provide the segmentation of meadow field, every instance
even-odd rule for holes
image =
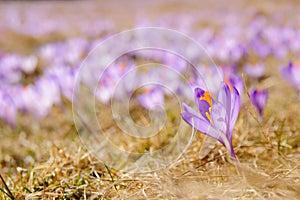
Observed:
[[[181,1],[170,0],[162,1],[121,1],[84,0],[80,1],[0,1],[0,199],[300,199],[300,2],[295,0],[279,1],[220,0],[214,1],[195,0]]]

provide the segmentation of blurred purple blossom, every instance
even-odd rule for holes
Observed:
[[[26,86],[25,86],[20,90],[20,94],[17,98],[21,98],[17,101],[19,104],[20,109],[24,112],[26,112],[32,115],[36,118],[39,119],[44,117],[47,115],[54,104],[59,104],[60,102],[60,95],[59,88],[57,84],[53,78],[49,77],[42,77],[38,79],[34,85],[33,84]]]
[[[57,41],[43,44],[38,50],[37,54],[27,55],[26,56],[15,53],[0,53],[0,64],[1,108],[0,113],[2,118],[6,119],[10,124],[14,124],[16,114],[18,110],[25,111],[39,117],[47,115],[53,105],[60,103],[60,94],[71,100],[76,75],[79,65],[88,52],[116,30],[113,23],[107,19],[97,19],[90,22],[74,17],[71,30],[81,31],[78,36],[61,41]],[[224,18],[225,24],[218,32],[213,28],[198,29],[196,33],[194,29],[198,22],[197,16],[182,14],[175,16],[170,12],[157,20],[149,21],[148,26],[158,24],[162,26],[181,30],[194,36],[199,43],[205,47],[212,58],[223,63],[239,63],[244,56],[253,54],[261,58],[273,56],[280,60],[290,53],[298,54],[300,50],[300,31],[299,26],[268,23],[268,19],[260,15],[256,16],[246,28],[237,25],[237,15],[229,15]],[[19,34],[23,34],[34,37],[61,32],[65,35],[69,21],[55,18],[49,18],[47,13],[50,9],[38,5],[35,14],[28,10],[8,9],[3,13],[3,22],[0,22],[0,32],[5,34],[5,29]],[[181,73],[186,73],[188,64],[181,57],[162,51],[152,50],[132,53],[128,58],[127,63],[118,63],[104,74],[104,79],[100,81],[96,96],[101,102],[108,103],[113,95],[117,98],[122,99],[121,93],[112,94],[118,82],[127,72],[133,68],[136,59],[154,60],[171,67]],[[189,88],[183,86],[178,75],[157,70],[151,70],[143,76],[138,76],[132,72],[127,78],[133,81],[128,81],[120,86],[121,90],[127,94],[141,81],[149,78],[166,81],[172,91],[177,91],[188,98],[193,97],[187,92]],[[218,95],[219,86],[214,79],[219,75],[218,71],[212,71],[208,68],[201,66],[206,77],[204,82],[202,77],[192,77],[188,80],[192,88],[202,88],[202,90],[209,90],[213,97]],[[290,62],[287,67],[280,67],[281,76],[299,91],[299,102],[300,100],[300,69],[299,64]],[[232,93],[236,89],[240,95],[243,94],[244,86],[243,80],[237,72],[236,67],[230,67],[224,74],[224,79]],[[151,102],[163,102],[164,96],[171,94],[161,89],[151,89],[139,98],[150,108]],[[247,63],[244,67],[244,73],[256,79],[264,75],[264,63]],[[24,74],[31,74],[35,72],[38,65],[44,70],[34,83],[23,87]],[[93,83],[94,76],[93,71],[85,78]],[[39,16],[40,24],[36,25],[36,16]],[[154,40],[165,40],[158,37]],[[181,44],[175,47],[181,49]],[[94,65],[99,68],[99,62]],[[86,39],[86,35],[93,36]],[[194,56],[192,48],[190,54]],[[139,18],[145,21],[149,19]],[[214,17],[219,18],[219,14]],[[149,37],[145,35],[141,37]]]
[[[166,54],[163,59],[163,64],[174,69],[179,72],[180,72],[184,71],[187,67],[187,61],[180,57],[180,56],[169,53],[166,53]]]
[[[254,105],[258,112],[260,116],[261,121],[262,120],[263,112],[264,109],[266,105],[268,98],[269,93],[267,92],[269,91],[265,90],[252,89],[250,92],[250,99],[253,105]]]
[[[0,118],[1,118],[7,122],[10,126],[14,127],[16,122],[17,110],[17,108],[11,96],[3,89],[5,88],[0,88]]]
[[[14,84],[20,82],[22,78],[22,72],[24,72],[28,74],[32,73],[35,69],[37,65],[37,59],[34,55],[28,56],[22,56],[18,54],[8,53],[10,54],[4,54],[0,55],[0,82],[5,82],[10,84]]]
[[[264,75],[265,69],[265,65],[262,63],[246,63],[243,68],[244,71],[246,75],[247,75],[254,78],[258,78]]]
[[[254,38],[250,41],[249,48],[248,52],[251,48],[257,56],[261,58],[264,58],[270,55],[271,53],[271,49],[270,45],[269,45],[264,42],[259,38]]]
[[[0,77],[2,81],[9,83],[16,83],[20,81],[21,79],[21,72],[20,68],[21,58],[19,55],[13,54],[5,54],[7,55],[2,55],[0,58],[0,69],[1,69],[0,73]]]
[[[163,106],[164,104],[164,93],[160,87],[156,87],[154,88],[150,88],[146,89],[146,92],[137,96],[137,99],[140,104],[145,108],[149,110],[154,110],[158,107],[156,106]]]
[[[288,66],[286,66],[280,67],[280,72],[282,77],[290,84],[294,87],[296,88],[296,89],[299,93],[299,102],[300,100],[300,66],[299,61],[295,61],[293,62],[289,62]]]
[[[53,65],[54,64],[67,64],[73,66],[75,65],[82,60],[89,49],[89,43],[86,39],[82,38],[72,38],[62,42],[51,43],[41,46],[39,50],[40,57],[47,62],[49,62]]]
[[[133,61],[127,62],[129,61],[120,61],[110,66],[104,71],[98,84],[98,87],[96,91],[95,90],[95,95],[99,101],[105,104],[109,104],[108,103],[113,97],[120,100],[125,96],[123,95],[128,95],[135,87],[136,86],[139,79],[135,76],[135,72],[131,72],[125,79],[123,76],[135,67],[135,63]],[[124,78],[123,82],[119,85],[119,83],[122,79],[123,78]],[[126,82],[126,79],[130,79],[128,80]]]
[[[68,65],[58,65],[60,64],[49,67],[46,71],[45,69],[45,76],[51,77],[55,82],[58,86],[60,90],[60,93],[69,100],[71,101],[72,100],[73,92],[75,84],[76,73],[78,69],[76,68],[72,68]]]

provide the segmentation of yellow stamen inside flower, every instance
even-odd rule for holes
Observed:
[[[210,114],[212,110],[212,101],[211,94],[209,92],[205,91],[203,96],[200,97],[200,100],[203,100],[207,102],[210,106],[207,112],[205,112],[205,114],[208,120],[212,123],[212,119]]]
[[[205,91],[203,96],[200,97],[200,100],[203,100],[207,102],[210,106],[211,108],[212,104],[212,100],[211,96],[209,92]]]
[[[294,63],[293,63],[295,67],[300,67],[300,65],[299,61],[294,61]]]
[[[205,114],[209,121],[212,123],[212,121],[211,116],[209,112],[206,112]],[[211,108],[211,107],[210,106],[210,108]]]
[[[212,119],[210,114],[212,110],[212,106],[210,106],[209,109],[209,111],[205,113],[206,116],[210,122],[211,123],[212,123]]]

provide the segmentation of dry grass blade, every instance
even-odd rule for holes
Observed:
[[[3,178],[1,174],[0,173],[0,178],[6,190],[4,190],[4,189],[0,187],[0,190],[5,194],[11,199],[13,200],[16,198],[14,196],[7,185]]]

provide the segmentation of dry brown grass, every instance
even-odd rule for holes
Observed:
[[[225,148],[218,144],[205,158],[201,159],[199,157],[203,136],[197,133],[192,144],[183,156],[168,167],[151,173],[135,174],[118,171],[108,168],[93,155],[86,150],[77,135],[76,130],[72,122],[72,117],[70,109],[56,107],[46,119],[38,123],[32,124],[33,119],[23,116],[19,118],[19,125],[17,129],[12,129],[1,123],[1,136],[0,156],[1,173],[14,196],[18,199],[32,199],[37,198],[54,199],[234,199],[295,199],[300,198],[300,144],[299,129],[300,105],[292,88],[282,81],[277,72],[271,77],[275,80],[270,88],[270,98],[265,113],[265,119],[263,123],[259,123],[256,119],[256,114],[246,95],[244,107],[241,111],[234,133],[234,146],[240,162],[241,175],[228,158]],[[6,195],[2,193],[2,199],[8,199]],[[269,74],[274,72],[271,68]]]

